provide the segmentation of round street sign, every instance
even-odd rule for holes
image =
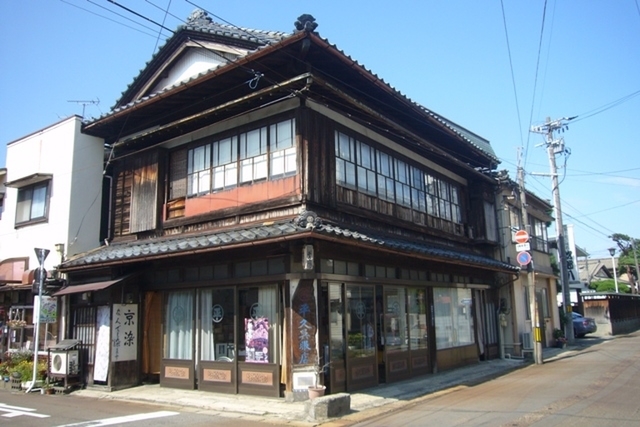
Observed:
[[[529,264],[531,261],[531,256],[529,252],[523,251],[524,252],[519,252],[517,255],[517,262],[521,265],[523,266]]]
[[[529,241],[529,236],[526,230],[519,230],[515,233],[514,238],[517,243],[525,243]]]

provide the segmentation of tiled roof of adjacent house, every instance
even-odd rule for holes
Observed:
[[[488,269],[517,272],[518,267],[474,253],[462,252],[452,248],[439,247],[425,242],[405,240],[378,236],[373,233],[358,231],[332,224],[324,224],[313,212],[305,212],[293,220],[269,224],[259,224],[232,230],[227,230],[188,236],[174,236],[108,245],[69,259],[62,264],[62,269],[123,262],[129,263],[163,257],[185,255],[197,252],[205,252],[247,243],[267,243],[271,240],[280,237],[308,236],[309,232],[321,239],[322,235],[343,240],[346,244],[350,242],[367,244],[390,250],[423,256],[447,262],[462,263]]]

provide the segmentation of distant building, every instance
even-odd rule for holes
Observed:
[[[559,327],[559,314],[556,306],[557,278],[551,266],[548,228],[553,219],[550,215],[553,206],[547,201],[540,198],[533,193],[526,191],[526,211],[523,216],[523,203],[518,184],[513,181],[503,178],[498,202],[498,222],[501,236],[503,256],[508,262],[515,263],[523,252],[530,256],[531,262],[523,265],[515,281],[509,286],[502,287],[500,291],[500,315],[503,339],[502,349],[505,354],[518,357],[532,351],[534,343],[535,316],[532,320],[529,288],[529,280],[533,277],[538,311],[539,326],[542,330],[543,347],[554,344],[553,329]],[[516,231],[527,231],[530,240],[521,249],[515,239]],[[533,270],[533,276],[528,273]],[[524,220],[526,214],[526,226]]]

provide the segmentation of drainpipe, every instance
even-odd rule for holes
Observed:
[[[111,233],[111,217],[112,211],[113,183],[113,177],[105,174],[104,178],[109,180],[109,192],[108,203],[109,203],[107,211],[108,212],[107,227],[107,235],[106,240],[110,239]]]

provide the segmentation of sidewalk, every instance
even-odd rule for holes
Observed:
[[[322,422],[307,419],[306,402],[286,402],[284,398],[270,398],[242,395],[231,395],[189,390],[166,388],[155,384],[140,386],[114,392],[86,389],[73,392],[70,396],[143,402],[167,406],[204,411],[217,415],[236,418],[247,422],[257,420],[304,427],[317,425],[328,422],[339,425],[336,419]],[[351,414],[345,416],[352,420],[372,415],[370,410],[377,408],[378,411],[387,412],[407,404],[411,400],[422,396],[480,383],[532,364],[531,359],[496,359],[449,371],[390,384],[383,384],[377,387],[357,392],[351,394]],[[554,348],[544,349],[543,356],[544,363],[585,348],[580,342],[575,345],[564,349]]]

